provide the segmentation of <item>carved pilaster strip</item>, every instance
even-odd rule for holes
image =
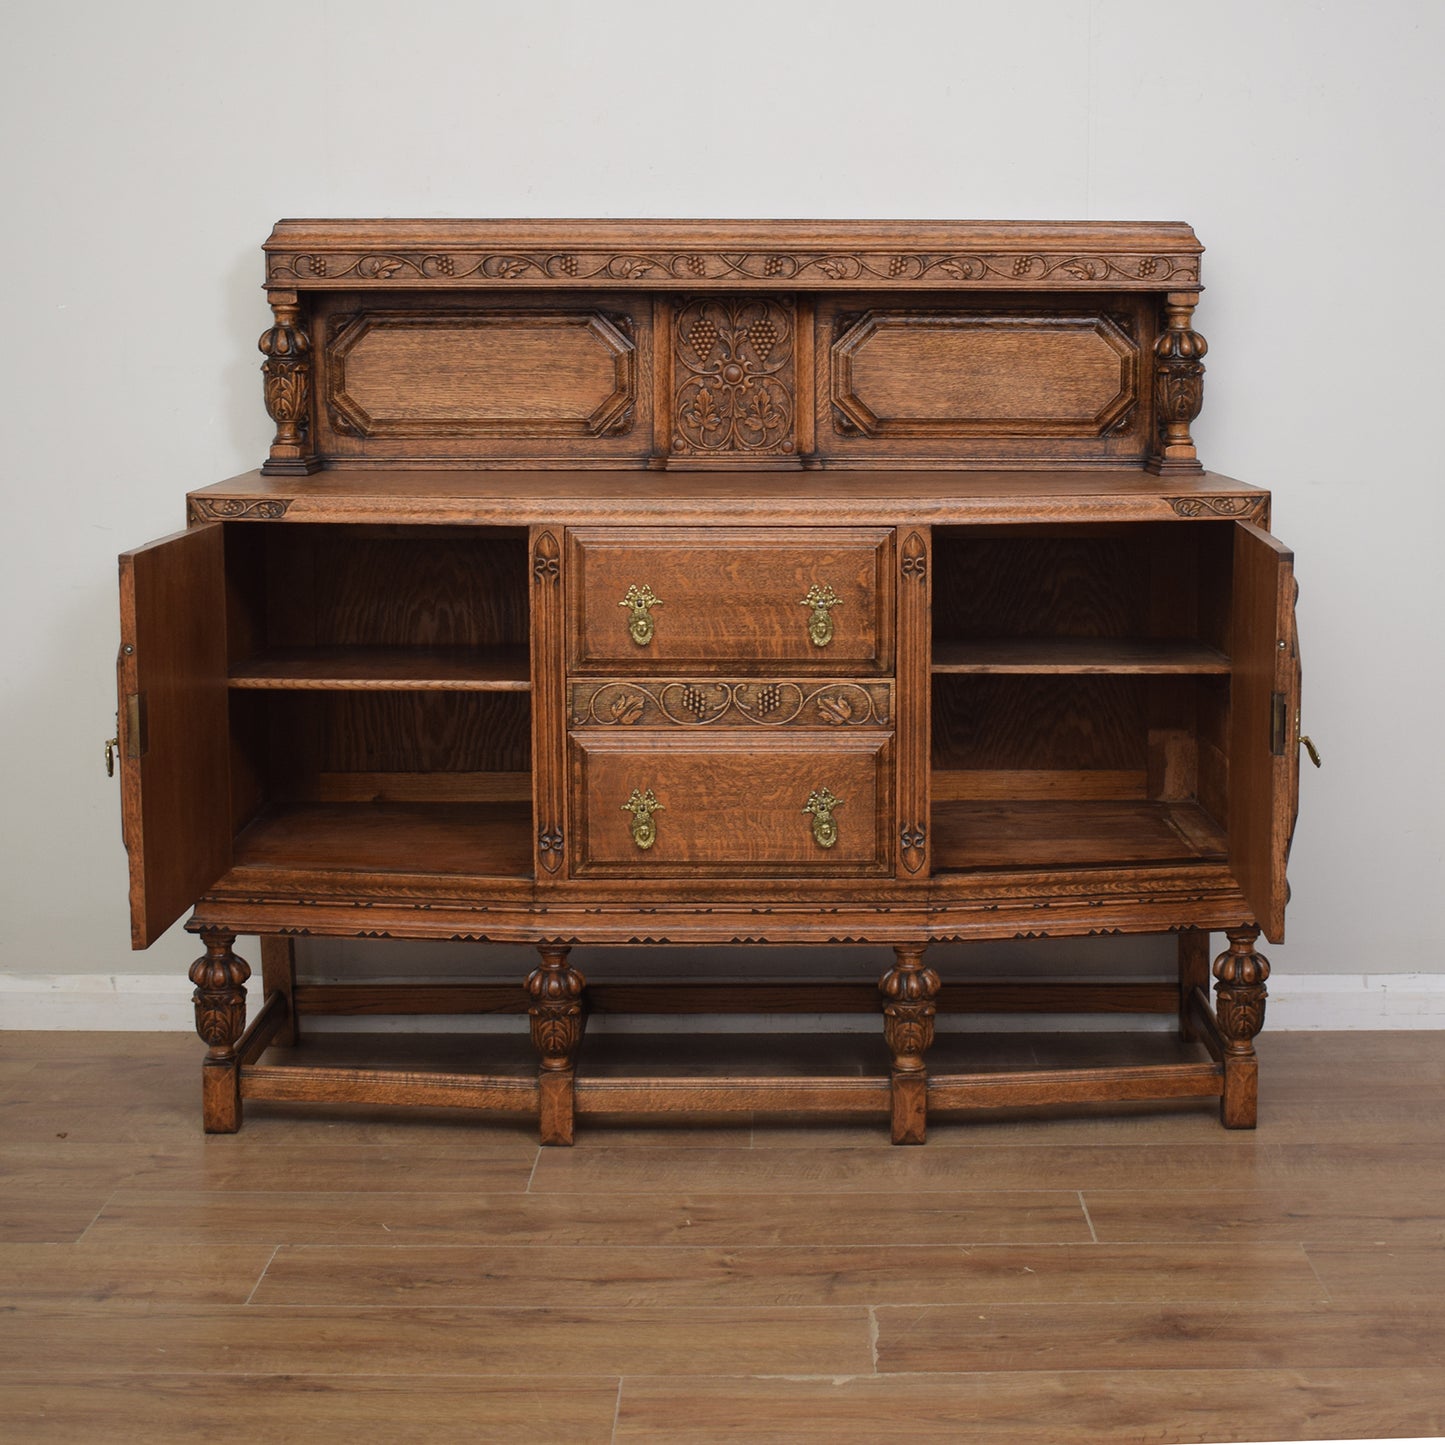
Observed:
[[[892,1142],[923,1144],[926,1134],[927,1071],[924,1056],[933,1039],[936,998],[941,986],[939,975],[923,963],[924,944],[895,946],[895,964],[883,974],[878,987],[885,1001],[883,1006],[885,1038],[892,1057]]]
[[[899,545],[897,663],[899,686],[897,804],[899,824],[898,876],[904,878],[923,877],[928,871],[927,831],[930,812],[930,706],[931,659],[929,531],[921,528],[909,530]]]
[[[320,469],[320,461],[314,452],[312,413],[312,342],[300,319],[300,306],[294,293],[276,292],[271,297],[275,325],[263,333],[257,345],[267,359],[262,364],[264,398],[267,411],[278,428],[262,470],[264,474],[305,475]]]
[[[558,538],[550,529],[534,527],[531,538],[532,616],[532,708],[533,800],[536,835],[535,869],[538,878],[563,875],[565,842],[563,788],[565,765],[565,703],[563,683],[563,599],[561,549]]]
[[[1145,465],[1154,474],[1196,473],[1203,470],[1189,428],[1202,409],[1204,364],[1208,343],[1190,324],[1197,297],[1196,293],[1170,293],[1165,296],[1166,325],[1155,343],[1155,405],[1157,429],[1156,449]]]

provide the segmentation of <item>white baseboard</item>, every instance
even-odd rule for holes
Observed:
[[[0,975],[0,1029],[110,1031],[192,1029],[191,984],[182,976],[143,974]],[[1445,974],[1299,975],[1276,974],[1270,979],[1267,1031],[1429,1029],[1445,1028]],[[1094,1015],[1034,1015],[940,1016],[939,1030],[1000,1031],[1167,1029],[1165,1016]],[[786,1032],[826,1028],[836,1031],[873,1031],[878,1022],[869,1015],[742,1015],[697,1016],[686,1021],[693,1031]],[[442,1030],[486,1032],[515,1030],[518,1020],[504,1016],[452,1016],[440,1018],[318,1018],[312,1027],[372,1031]],[[664,1030],[672,1026],[664,1019],[600,1017],[589,1028],[633,1032]],[[253,1005],[260,989],[249,989]]]

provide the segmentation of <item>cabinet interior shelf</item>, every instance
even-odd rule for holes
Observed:
[[[306,872],[375,872],[523,878],[532,875],[531,807],[525,802],[422,803],[353,802],[337,803],[272,803],[236,837],[233,866],[293,869]]]
[[[931,816],[934,871],[957,871],[979,868],[1040,868],[1155,863],[1221,861],[1226,857],[1226,833],[1205,809],[1191,800],[1063,799],[1021,801],[1004,799],[935,802]]]
[[[1229,674],[1231,666],[1229,658],[1222,652],[1194,641],[1097,638],[1007,638],[935,642],[931,670],[936,674],[1101,674],[1110,675]]]
[[[438,648],[322,646],[272,649],[231,667],[230,688],[251,690],[530,691],[528,650],[524,647]]]

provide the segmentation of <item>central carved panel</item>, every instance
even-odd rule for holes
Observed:
[[[672,449],[673,456],[697,456],[791,454],[796,451],[796,325],[793,305],[765,298],[699,299],[679,306],[673,325],[674,392]]]

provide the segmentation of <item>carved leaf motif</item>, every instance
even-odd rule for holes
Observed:
[[[837,280],[845,278],[848,274],[848,267],[841,261],[830,258],[823,258],[818,263],[818,269],[831,279]]]
[[[609,708],[610,716],[615,723],[626,725],[634,724],[640,720],[644,711],[644,701],[641,696],[634,694],[623,694],[614,699]]]
[[[823,722],[835,726],[847,724],[855,713],[852,705],[842,694],[836,694],[819,699],[818,714]]]
[[[697,432],[706,432],[714,430],[723,424],[723,419],[715,406],[713,396],[707,388],[700,388],[695,395],[691,405],[682,415],[682,419]]]

